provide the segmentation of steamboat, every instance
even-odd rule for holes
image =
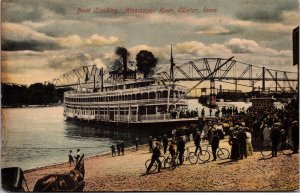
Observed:
[[[64,114],[67,120],[74,120],[82,122],[92,122],[101,125],[111,125],[120,127],[141,128],[151,127],[170,128],[181,128],[198,121],[198,117],[190,117],[182,116],[188,109],[187,100],[185,97],[187,90],[185,86],[177,84],[173,81],[167,82],[156,77],[144,77],[138,72],[127,67],[127,61],[123,61],[123,68],[115,70],[109,72],[110,78],[104,81],[103,74],[103,67],[100,71],[100,76],[99,85],[96,86],[94,76],[94,81],[86,84],[79,89],[68,91],[64,93]]]

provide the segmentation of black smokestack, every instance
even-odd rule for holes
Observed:
[[[127,77],[127,59],[130,54],[129,53],[127,49],[123,47],[117,47],[115,52],[116,54],[116,55],[120,56],[121,59],[122,57],[123,65],[123,78],[126,79]]]

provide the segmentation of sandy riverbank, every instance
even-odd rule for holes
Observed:
[[[84,191],[291,191],[299,189],[299,154],[294,154],[290,156],[286,156],[279,153],[278,157],[270,159],[263,159],[260,152],[254,152],[254,155],[237,162],[231,162],[228,160],[218,160],[214,162],[203,163],[192,165],[187,161],[184,165],[177,168],[173,171],[162,170],[162,172],[148,175],[144,175],[146,170],[144,165],[145,161],[152,156],[147,150],[147,146],[142,146],[137,152],[126,151],[124,156],[120,156],[112,157],[108,154],[91,157],[85,159],[85,166],[86,174],[85,179],[86,183]],[[25,176],[30,190],[32,191],[34,185],[37,180],[45,175],[53,173],[62,173],[67,172],[72,169],[67,163],[26,171]],[[223,140],[220,145],[222,147],[228,147],[227,140]],[[194,144],[190,142],[186,146],[191,146]]]

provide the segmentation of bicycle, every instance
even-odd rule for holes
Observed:
[[[183,154],[183,160],[186,161],[188,160],[191,164],[196,164],[198,160],[197,154],[196,156],[195,153],[190,151],[189,148],[193,147],[195,146],[191,146],[184,149],[187,150],[184,152],[187,152]],[[178,157],[177,155],[176,160],[176,164],[179,165],[180,165],[179,155]]]
[[[201,147],[201,152],[200,152],[196,155],[195,156],[195,152],[189,152],[188,150],[188,160],[189,160],[191,164],[195,164],[197,163],[199,159],[203,162],[205,162],[209,160],[210,158],[210,154],[207,150],[203,150]]]
[[[223,160],[228,159],[230,158],[230,154],[229,150],[228,150],[225,148],[217,148],[216,154],[219,159]],[[211,147],[211,145],[207,145],[205,150],[212,154],[212,151],[209,150],[209,147]]]
[[[291,144],[291,140],[290,138],[284,139],[282,136],[281,139],[278,145],[278,151],[285,155],[289,155],[293,153],[293,145]],[[264,157],[268,157],[272,155],[272,142],[270,138],[266,138],[262,143],[261,148],[261,153],[263,156]]]
[[[174,160],[173,161],[171,157],[169,156],[171,155],[165,156],[162,155],[159,157],[163,159],[161,159],[162,167],[163,168],[164,168],[168,170],[173,170],[175,169],[177,165]],[[156,161],[155,161],[150,169],[151,174],[152,173],[155,172],[158,167],[158,165]],[[150,164],[152,159],[148,159],[145,163],[145,164],[146,170]]]

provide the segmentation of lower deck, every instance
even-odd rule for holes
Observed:
[[[67,118],[74,119],[91,121],[102,122],[100,121],[111,122],[117,122],[130,123],[137,122],[135,123],[142,122],[148,122],[167,121],[179,119],[180,112],[185,111],[188,107],[185,105],[179,105],[177,104],[172,106],[162,105],[152,105],[144,106],[140,105],[120,106],[77,106],[65,105],[64,114]]]
[[[141,129],[146,130],[151,129],[149,130],[158,129],[163,129],[165,132],[170,131],[173,129],[182,129],[186,128],[192,124],[197,124],[199,120],[197,119],[199,118],[188,118],[157,120],[146,120],[135,122],[122,122],[107,120],[108,121],[103,120],[103,121],[92,120],[76,119],[68,117],[67,116],[67,121],[75,122],[81,124],[86,124],[93,125],[97,128],[107,127],[107,126],[115,128],[126,129],[130,128],[131,129]]]

